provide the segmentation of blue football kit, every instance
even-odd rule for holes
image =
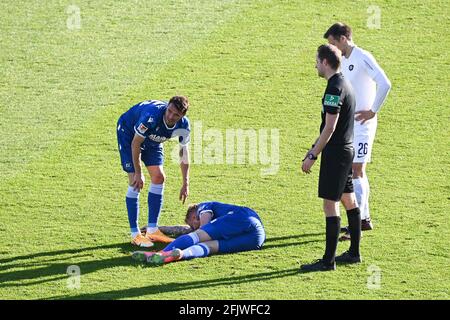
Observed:
[[[265,231],[260,218],[256,212],[250,208],[216,202],[204,202],[199,204],[196,213],[198,219],[204,214],[211,214],[211,221],[199,228],[209,235],[212,240],[218,241],[218,252],[223,253],[233,253],[245,251],[261,249],[266,238]],[[204,257],[208,256],[210,252],[209,246],[200,241],[199,237],[195,231],[188,234],[180,236],[162,250],[166,252],[176,249],[184,250],[182,254],[183,259],[190,259]]]
[[[164,157],[162,143],[173,137],[178,136],[180,145],[188,145],[190,138],[190,127],[188,118],[184,116],[173,126],[169,127],[165,121],[164,116],[168,106],[167,102],[156,100],[147,100],[137,104],[121,115],[117,123],[117,134],[118,146],[123,170],[128,173],[133,173],[135,170],[132,158],[132,151],[131,146],[134,136],[138,135],[144,139],[141,145],[141,159],[146,166],[153,166],[162,165],[164,161]],[[149,214],[147,228],[156,228],[163,203],[164,184],[152,184],[149,187],[148,197],[147,201]],[[139,212],[139,198],[140,190],[135,190],[132,186],[128,186],[128,190],[126,196],[126,204],[132,237],[134,237],[139,234],[138,222]]]
[[[189,143],[190,137],[190,126],[188,118],[184,117],[177,122],[173,127],[168,127],[164,119],[164,115],[168,106],[167,102],[156,100],[148,100],[137,104],[131,108],[120,117],[117,124],[117,134],[118,144],[123,170],[130,173],[135,171],[132,159],[131,143],[135,134],[139,135],[145,139],[141,146],[141,158],[146,166],[157,165],[162,165],[164,161],[163,148],[162,143],[174,137],[178,136],[180,145],[185,145]]]
[[[197,214],[199,219],[203,214],[209,213],[212,215],[211,222],[199,228],[204,231],[214,240],[218,240],[219,244],[219,252],[228,253],[260,249],[265,241],[265,233],[263,225],[260,218],[256,212],[250,208],[217,202],[204,202],[199,204]]]

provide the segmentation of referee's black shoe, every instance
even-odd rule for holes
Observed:
[[[339,256],[336,256],[335,260],[337,264],[338,263],[345,263],[349,264],[360,263],[362,262],[362,260],[361,256],[352,256],[349,251],[347,251],[345,252]]]
[[[305,264],[300,266],[300,272],[308,272],[327,271],[332,271],[336,270],[336,263],[334,262],[330,264],[325,263],[323,259],[319,259],[314,262],[310,264]]]

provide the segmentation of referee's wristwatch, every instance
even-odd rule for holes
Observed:
[[[307,158],[311,160],[317,160],[318,159],[316,155],[315,157],[314,154],[310,152],[310,153],[307,154]]]

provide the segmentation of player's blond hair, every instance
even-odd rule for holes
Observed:
[[[198,208],[198,204],[192,204],[188,207],[185,219],[186,224],[193,213],[194,214],[196,213]]]

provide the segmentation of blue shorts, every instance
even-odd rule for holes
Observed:
[[[134,133],[128,132],[128,130],[124,129],[121,124],[121,119],[119,119],[117,126],[117,132],[118,148],[120,155],[121,162],[123,170],[128,173],[132,173],[135,172],[133,163],[132,158],[131,143],[134,137]],[[164,159],[163,148],[161,144],[155,145],[150,143],[151,140],[145,139],[141,146],[141,160],[144,162],[145,166],[150,166],[161,165],[164,163]]]
[[[237,252],[261,249],[266,237],[263,225],[254,211],[249,209],[243,209],[232,214],[228,214],[213,220],[209,223],[199,228],[204,231],[210,236],[212,240],[218,240],[219,246],[219,252],[224,253],[233,253]]]

